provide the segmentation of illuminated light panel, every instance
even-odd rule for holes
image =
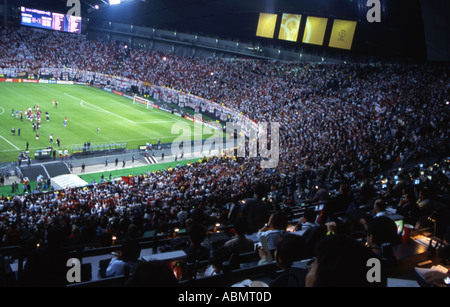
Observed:
[[[303,43],[313,44],[318,45],[323,45],[323,42],[326,28],[328,20],[327,18],[313,17],[308,16],[307,18],[303,39]]]
[[[278,38],[284,40],[295,42],[297,41],[298,37],[300,24],[302,15],[292,14],[283,13],[282,18],[279,35]]]
[[[330,48],[331,47],[349,50],[351,49],[352,44],[356,27],[356,21],[339,20],[335,19],[333,25],[333,27],[329,43]]]
[[[260,13],[256,36],[270,38],[273,38],[277,19],[277,14]]]

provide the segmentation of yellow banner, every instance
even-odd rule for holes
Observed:
[[[277,19],[277,14],[260,13],[256,36],[268,38],[273,38]]]
[[[335,19],[333,25],[333,27],[330,39],[329,46],[331,47],[350,50],[351,48],[357,23],[354,21],[341,20]]]
[[[323,43],[326,28],[328,19],[327,18],[313,17],[308,16],[307,18],[303,39],[303,43],[313,44],[318,45],[322,45]]]
[[[296,42],[298,38],[299,29],[302,15],[293,14],[289,14],[283,13],[279,35],[279,39],[295,42]]]

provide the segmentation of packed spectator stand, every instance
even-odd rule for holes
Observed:
[[[119,249],[129,238],[137,241],[142,249],[149,249],[155,254],[187,249],[190,225],[186,221],[202,224],[207,232],[203,242],[210,252],[206,258],[172,263],[179,285],[231,285],[255,276],[275,276],[280,270],[276,263],[261,264],[254,230],[246,235],[255,242],[255,250],[239,257],[223,249],[223,244],[235,235],[234,221],[239,212],[254,195],[257,184],[264,184],[267,188],[263,201],[268,207],[267,221],[273,212],[284,212],[286,232],[301,233],[301,219],[311,208],[316,214],[317,236],[322,238],[332,233],[352,235],[363,234],[358,239],[366,243],[366,230],[360,218],[372,219],[375,200],[383,199],[390,215],[400,215],[417,230],[428,229],[445,244],[449,244],[449,192],[450,152],[448,147],[450,70],[448,66],[403,64],[379,64],[375,65],[296,63],[185,57],[126,47],[122,44],[87,40],[85,36],[22,28],[9,28],[1,31],[0,68],[23,70],[38,74],[43,67],[69,67],[125,77],[189,92],[239,110],[258,122],[280,122],[280,157],[278,166],[273,169],[261,169],[260,158],[235,158],[216,156],[186,166],[85,187],[48,193],[2,197],[0,208],[2,219],[1,232],[4,260],[18,261],[18,271],[13,277],[5,276],[6,285],[32,284],[26,263],[27,257],[48,244],[48,236],[55,228],[64,235],[61,249],[78,259],[94,255],[109,255]],[[98,278],[89,285],[125,285],[131,271],[109,279],[102,270]],[[312,257],[318,238],[307,242],[302,260]],[[408,195],[419,207],[414,214],[402,209]],[[210,277],[203,276],[213,266],[219,270]],[[410,268],[404,272],[393,274],[398,277],[411,272]],[[99,272],[89,271],[87,277]]]

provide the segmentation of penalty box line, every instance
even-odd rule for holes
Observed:
[[[63,93],[71,98],[80,101],[80,103],[86,103],[106,113],[108,113],[125,120],[135,125],[148,124],[152,124],[167,123],[171,122],[173,123],[177,122],[177,120],[173,120],[175,119],[163,114],[155,113],[153,114],[162,115],[163,115],[172,120],[170,121],[152,121],[136,122],[107,110],[81,99],[78,98],[66,93]],[[116,103],[121,104],[121,103],[114,101]],[[140,111],[140,112],[144,113],[141,111]]]
[[[0,134],[0,138],[1,138],[6,141],[6,142],[12,146],[17,150],[20,150],[20,148],[15,145],[8,140],[2,136]]]
[[[136,125],[137,123],[127,118],[121,116],[110,111],[104,109],[88,102],[78,98],[66,93],[63,93],[66,95],[72,98],[73,99],[80,101],[80,103],[86,103],[98,109],[104,111],[102,112],[108,113],[115,116],[125,120],[131,123]]]

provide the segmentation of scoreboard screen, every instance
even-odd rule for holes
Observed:
[[[29,26],[46,29],[66,32],[73,33],[81,33],[81,26],[82,18],[77,16],[73,16],[57,13],[35,9],[21,7],[21,25]]]

